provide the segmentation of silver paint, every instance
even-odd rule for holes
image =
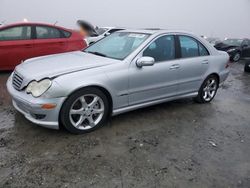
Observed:
[[[225,67],[229,58],[227,53],[218,51],[205,40],[190,33],[180,31],[152,30],[125,30],[130,32],[147,33],[151,36],[125,59],[121,61],[82,52],[72,52],[35,58],[28,60],[16,67],[15,71],[23,77],[22,91],[18,91],[12,87],[12,74],[7,83],[7,87],[14,100],[28,105],[30,109],[26,112],[14,105],[18,111],[20,111],[32,122],[52,128],[58,128],[58,124],[59,114],[61,107],[68,96],[77,90],[88,86],[99,87],[107,91],[112,99],[112,114],[115,115],[139,108],[185,97],[192,97],[196,96],[201,85],[208,75],[213,74],[217,74],[220,79],[220,84],[224,82],[228,75],[229,71]],[[135,62],[142,57],[142,51],[155,39],[163,35],[175,35],[177,34],[191,36],[199,41],[208,49],[210,56],[190,58],[178,59],[156,63],[151,66],[138,67]],[[25,88],[33,79],[38,81],[45,78],[50,78],[53,80],[51,88],[39,98],[35,98],[25,92]],[[58,104],[54,110],[43,110],[39,109],[40,105],[48,102]],[[34,119],[30,114],[34,111],[45,114],[47,118],[40,120]]]

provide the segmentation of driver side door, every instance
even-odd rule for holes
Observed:
[[[175,35],[164,35],[157,38],[148,45],[131,63],[129,69],[129,105],[133,105],[165,98],[175,96],[177,92],[178,85],[177,78],[179,66],[176,58]],[[136,61],[141,57],[152,57],[155,61],[154,65],[150,66],[144,66],[140,68],[136,65]]]

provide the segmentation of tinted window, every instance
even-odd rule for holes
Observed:
[[[175,58],[175,46],[174,37],[172,36],[164,36],[157,39],[148,46],[143,53],[143,56],[146,56],[153,57],[157,63],[157,61],[162,61],[171,60]]]
[[[19,27],[14,27],[5,29],[0,31],[0,41],[17,40],[26,40],[31,39],[31,27],[29,26],[17,26]]]
[[[191,57],[195,57],[199,56],[199,50],[198,43],[193,38],[185,36],[179,36],[181,51],[182,57],[184,58]]]
[[[61,36],[61,34],[59,30],[55,28],[43,26],[37,26],[36,29],[37,39],[47,39],[60,38]]]
[[[227,39],[222,42],[225,44],[231,46],[241,46],[241,45],[243,41],[242,39]]]
[[[61,30],[62,34],[63,32],[64,38],[69,38],[71,35],[71,33],[67,31],[63,30]]]
[[[242,46],[248,46],[248,42],[249,41],[245,40],[242,42]]]
[[[208,56],[209,54],[208,50],[200,43],[198,41],[199,45],[199,52],[200,56]]]

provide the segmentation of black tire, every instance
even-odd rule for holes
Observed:
[[[219,85],[219,81],[217,76],[215,75],[211,75],[209,76],[208,76],[202,84],[199,90],[197,97],[194,98],[195,101],[199,103],[207,103],[211,102],[216,95]],[[210,100],[204,98],[205,91],[204,90],[207,85],[207,84],[209,80],[214,80],[216,85],[215,88],[215,92],[211,98],[212,99],[208,99]]]
[[[103,93],[100,89],[92,87],[87,87],[89,88],[84,88],[75,92],[67,98],[62,107],[60,113],[60,120],[61,124],[65,127],[66,130],[74,134],[82,134],[91,132],[99,128],[104,125],[107,119],[109,112],[109,104],[107,96]],[[71,122],[70,117],[70,111],[72,106],[78,98],[85,95],[95,95],[101,98],[103,102],[104,106],[104,112],[100,122],[93,127],[89,129],[85,130],[79,129],[74,126]]]
[[[241,53],[239,51],[237,52],[232,56],[231,61],[235,62],[239,62],[241,58]]]
[[[245,63],[244,71],[246,72],[250,72],[250,60]]]

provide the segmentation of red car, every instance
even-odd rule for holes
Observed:
[[[19,23],[0,27],[0,70],[12,70],[22,61],[34,57],[65,52],[81,50],[85,48],[86,44],[80,34],[72,30],[57,26],[53,25],[37,23]]]

